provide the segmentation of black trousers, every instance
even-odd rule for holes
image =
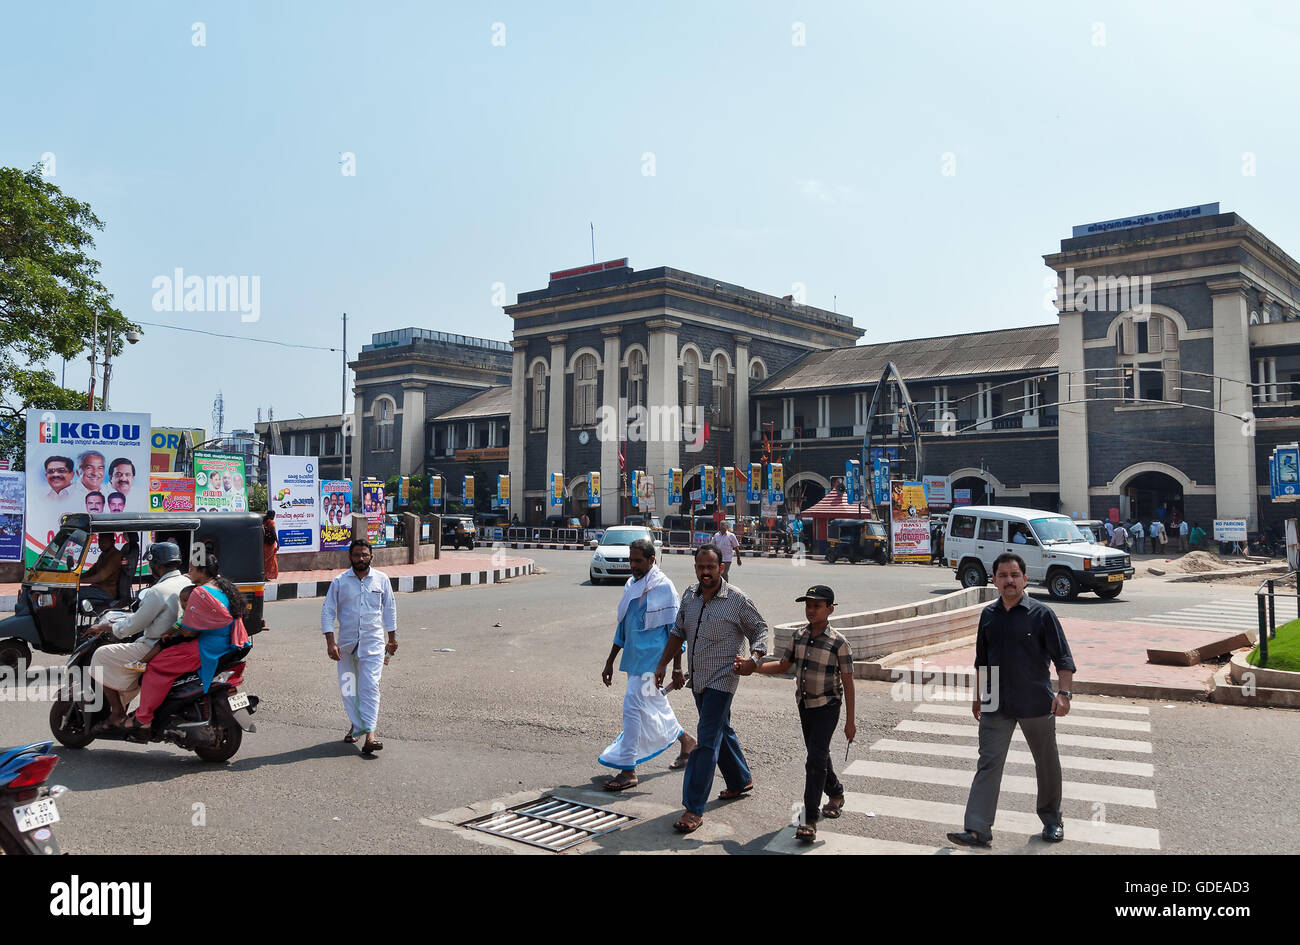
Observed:
[[[811,709],[799,706],[800,721],[807,752],[804,803],[804,822],[813,823],[819,819],[823,792],[830,797],[838,797],[844,795],[844,788],[833,770],[830,752],[830,744],[840,717],[841,703],[837,701],[825,706]]]

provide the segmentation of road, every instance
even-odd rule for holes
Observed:
[[[792,808],[802,793],[803,752],[790,679],[746,679],[735,702],[732,718],[755,773],[757,791],[745,800],[709,807],[703,829],[684,839],[670,829],[679,811],[680,773],[667,770],[667,754],[643,767],[640,787],[617,796],[598,791],[606,772],[594,760],[619,729],[622,685],[607,689],[599,681],[620,588],[587,585],[587,556],[581,552],[530,551],[543,572],[497,585],[398,595],[402,649],[384,675],[381,727],[387,749],[370,759],[340,741],[347,723],[319,632],[319,601],[288,601],[267,605],[271,632],[256,637],[247,688],[263,699],[257,727],[229,765],[211,766],[172,746],[95,743],[83,751],[61,750],[55,780],[73,789],[60,800],[59,840],[71,853],[522,853],[532,848],[455,827],[455,821],[550,792],[623,811],[641,819],[627,829],[587,842],[573,852],[754,852],[786,849]],[[1081,696],[1067,733],[1067,843],[1049,848],[1018,827],[1033,812],[1032,768],[1015,762],[1008,766],[994,853],[1103,854],[1159,851],[1177,854],[1291,852],[1300,847],[1300,823],[1280,806],[1292,794],[1292,774],[1300,765],[1295,715],[1278,710]],[[817,852],[936,852],[964,802],[973,766],[973,722],[965,705],[900,701],[888,683],[858,681],[858,736],[844,777],[850,804],[840,821],[823,823]],[[794,598],[811,583],[831,583],[848,612],[899,603],[956,589],[950,570],[750,559],[733,577],[773,624],[802,617]],[[1250,600],[1250,590],[1144,580],[1135,581],[1116,602],[1087,597],[1057,607],[1061,615],[1126,620],[1178,611],[1219,600]],[[48,704],[9,701],[0,708],[0,744],[14,744],[47,736]],[[667,555],[663,566],[680,588],[691,582],[691,558]],[[690,698],[677,694],[672,701],[684,725],[692,731],[697,717]],[[846,747],[841,732],[832,746],[841,767]]]

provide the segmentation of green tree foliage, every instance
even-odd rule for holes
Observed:
[[[38,166],[27,171],[0,167],[0,451],[21,460],[25,435],[25,414],[28,409],[85,409],[85,396],[58,386],[54,373],[43,365],[52,357],[73,358],[89,349],[95,316],[98,312],[101,351],[110,327],[114,333],[114,355],[122,349],[125,331],[139,328],[112,305],[112,296],[97,277],[101,264],[88,253],[94,246],[92,231],[104,229],[89,205],[66,195],[45,177]]]
[[[263,483],[250,483],[248,486],[248,497],[249,509],[253,512],[264,513],[267,508],[267,486]]]

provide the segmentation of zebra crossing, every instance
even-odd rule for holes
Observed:
[[[1258,632],[1258,606],[1255,596],[1232,598],[1221,598],[1175,610],[1134,618],[1142,622],[1175,627],[1220,631],[1225,633]],[[1280,598],[1278,602],[1279,608],[1285,600],[1294,614],[1295,599]],[[1283,623],[1292,616],[1283,617],[1279,609],[1278,624]]]
[[[765,847],[775,853],[948,855],[971,852],[942,845],[944,832],[963,829],[965,803],[978,757],[978,726],[966,701],[914,704],[911,716],[901,719],[892,733],[873,742],[866,753],[838,773],[847,790],[843,820],[820,820],[817,842],[808,846],[793,840],[793,831],[783,831]],[[1063,816],[1067,843],[1118,850],[1157,851],[1161,849],[1158,829],[1142,825],[1157,808],[1149,707],[1075,700],[1068,715],[1058,720],[1057,739],[1063,775]],[[1037,786],[1032,757],[1018,728],[1004,770],[994,832],[996,846],[1030,849],[1026,839],[1040,833],[1043,825],[1035,812]],[[905,842],[897,837],[914,837],[918,830],[936,839],[934,844]]]

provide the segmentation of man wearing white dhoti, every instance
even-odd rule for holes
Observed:
[[[620,770],[620,774],[604,782],[605,790],[618,791],[637,785],[635,767],[668,749],[675,741],[680,743],[680,753],[670,768],[682,769],[697,743],[679,724],[664,693],[655,686],[654,673],[676,617],[680,599],[670,579],[656,566],[654,544],[647,538],[631,542],[629,554],[632,577],[628,580],[618,607],[617,624],[613,645],[601,676],[606,687],[611,685],[615,658],[621,649],[624,653],[619,669],[629,676],[623,707],[623,731],[599,757],[600,764]],[[679,654],[674,661],[673,688],[683,688]]]
[[[398,648],[395,598],[387,575],[370,567],[372,556],[371,544],[363,539],[354,539],[348,551],[352,569],[339,575],[332,581],[323,603],[321,623],[329,657],[337,662],[340,688],[350,727],[343,740],[351,744],[364,732],[363,753],[370,754],[384,747],[375,735],[380,699],[379,685],[385,654],[394,655]],[[337,644],[333,633],[336,618],[339,630]]]

